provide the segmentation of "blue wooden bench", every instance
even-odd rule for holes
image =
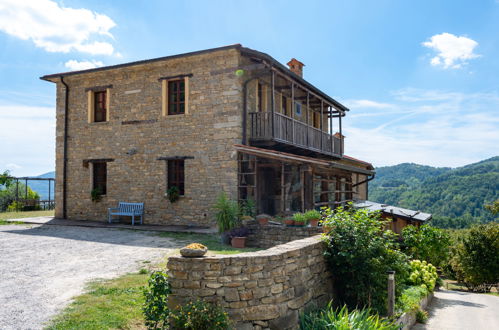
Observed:
[[[142,224],[144,208],[144,203],[133,203],[119,202],[118,207],[114,208],[108,208],[108,222],[112,224],[113,216],[132,216],[132,225],[134,225],[135,219],[136,216],[140,216],[140,224]]]

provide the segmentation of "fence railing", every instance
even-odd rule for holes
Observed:
[[[341,156],[341,143],[340,139],[326,132],[302,122],[279,113],[275,113],[265,112],[250,112],[250,137],[254,139],[261,139],[266,140],[271,139],[300,147],[314,151],[332,155]]]

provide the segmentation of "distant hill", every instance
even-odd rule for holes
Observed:
[[[499,198],[499,155],[492,158],[458,168],[438,168],[408,163],[385,167],[376,168],[376,178],[369,185],[369,199],[378,202],[433,213],[433,224],[440,227],[459,228],[466,227],[473,223],[481,223],[497,220],[497,216],[493,215],[482,206]]]
[[[49,185],[48,181],[37,181],[31,180],[33,181],[28,181],[28,186],[39,194],[41,200],[47,200],[48,198],[49,189]],[[55,178],[55,171],[53,171],[37,176],[34,177],[36,178]],[[51,193],[51,199],[54,199],[54,184],[55,183],[51,182],[50,195]]]

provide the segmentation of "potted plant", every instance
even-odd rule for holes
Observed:
[[[307,222],[307,220],[304,214],[302,213],[295,213],[293,216],[294,224],[295,226],[304,227]]]
[[[92,202],[97,202],[101,201],[102,197],[102,189],[101,187],[97,187],[91,190],[91,198]]]
[[[284,218],[284,221],[283,221],[286,226],[290,227],[294,225],[294,221],[292,217],[288,216]]]
[[[306,219],[309,222],[310,226],[314,227],[318,227],[318,224],[320,220],[321,216],[320,212],[317,210],[310,210],[306,212],[305,213],[304,215]]]
[[[230,231],[231,243],[232,247],[237,248],[245,248],[246,243],[246,239],[249,234],[249,229],[245,227],[237,227],[239,228],[235,228]]]
[[[170,202],[173,203],[178,200],[180,196],[180,192],[178,187],[176,186],[172,186],[167,190],[167,194],[166,194]]]
[[[238,203],[228,198],[226,194],[222,192],[218,197],[216,204],[214,206],[215,212],[216,210],[215,217],[218,225],[218,229],[220,234],[227,232],[239,225],[239,219],[238,219],[240,212]]]
[[[267,225],[269,221],[270,216],[269,216],[265,214],[260,214],[262,215],[258,215],[256,218],[259,224],[263,226]]]

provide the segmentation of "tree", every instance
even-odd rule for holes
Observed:
[[[334,211],[328,208],[323,210],[323,225],[331,230],[323,237],[327,246],[325,256],[333,274],[338,295],[337,302],[347,305],[352,308],[368,306],[383,314],[386,310],[387,284],[387,271],[396,271],[397,292],[400,293],[408,276],[409,266],[407,262],[408,257],[398,250],[396,236],[393,232],[386,230],[386,222],[380,219],[379,213],[364,209],[344,208],[340,207]]]
[[[424,260],[438,267],[442,267],[447,262],[448,258],[450,243],[450,237],[444,230],[427,225],[420,226],[422,227],[409,226],[405,227],[402,232],[403,243],[402,246],[405,252],[414,259]]]
[[[492,222],[487,224],[474,226],[462,235],[453,251],[453,256],[451,260],[451,265],[456,275],[457,280],[465,284],[472,291],[486,292],[490,291],[491,286],[499,282],[499,223]]]
[[[490,204],[486,204],[485,207],[488,210],[494,215],[499,214],[499,199],[496,200]]]

